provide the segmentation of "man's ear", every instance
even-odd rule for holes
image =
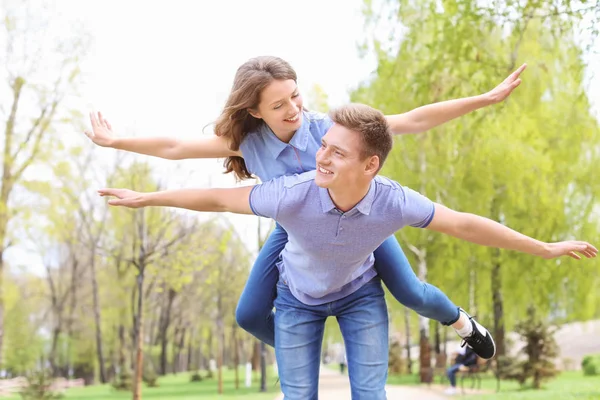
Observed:
[[[263,119],[262,118],[259,112],[257,112],[259,111],[254,109],[248,108],[247,111],[249,114],[255,118],[259,119]]]
[[[379,169],[379,165],[380,165],[379,161],[379,157],[376,155],[372,155],[374,156],[370,156],[365,166],[365,174],[374,175],[376,174]]]

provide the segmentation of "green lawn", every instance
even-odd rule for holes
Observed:
[[[235,390],[234,372],[224,370],[223,395],[217,394],[217,381],[216,376],[212,379],[206,379],[200,382],[190,382],[188,373],[182,373],[175,376],[171,375],[159,378],[159,388],[148,388],[143,384],[142,399],[177,400],[195,400],[200,398],[206,400],[226,399],[231,400],[237,399],[250,400],[274,400],[280,392],[273,373],[269,371],[267,383],[267,393],[258,392],[260,375],[255,374],[253,378],[253,385],[249,388],[244,387],[244,374],[240,367],[240,389]],[[68,390],[64,399],[69,400],[129,399],[133,398],[131,392],[115,391],[110,385],[98,385],[81,388],[73,388]],[[20,396],[6,397],[6,399],[17,400]]]
[[[500,392],[488,395],[477,397],[484,399],[509,400],[568,400],[572,399],[583,400],[595,400],[600,399],[600,379],[597,377],[585,377],[581,371],[571,371],[563,373],[556,378],[544,384],[542,390],[521,389],[517,382],[505,381],[501,382],[501,388]],[[496,387],[496,381],[492,378],[482,380],[482,388],[495,391]]]
[[[500,385],[500,392],[496,392],[496,379],[492,376],[484,377],[482,380],[481,388],[491,393],[485,395],[481,394],[468,396],[463,396],[467,398],[494,400],[567,400],[573,399],[582,400],[596,400],[600,399],[600,379],[597,377],[585,377],[581,371],[572,371],[563,373],[556,378],[544,384],[542,390],[533,390],[529,388],[521,389],[518,383],[514,381],[502,381]],[[390,376],[388,379],[388,384],[397,385],[418,385],[418,378],[416,375],[406,375],[402,376]],[[467,377],[464,382],[465,388],[470,388],[471,384],[471,380]],[[436,377],[434,384],[439,384],[439,378]],[[460,389],[460,378],[458,378],[458,385]],[[443,384],[448,384],[446,379]]]

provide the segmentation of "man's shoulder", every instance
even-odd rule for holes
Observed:
[[[402,190],[403,186],[399,183],[398,182],[391,179],[383,176],[377,175],[374,179],[375,184],[381,188],[383,188],[389,190]]]
[[[313,184],[316,174],[316,170],[312,170],[304,173],[284,176],[277,179],[282,179],[282,185],[284,189],[291,190],[302,190],[309,187]]]

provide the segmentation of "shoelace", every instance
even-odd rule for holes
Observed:
[[[483,338],[480,332],[477,332],[480,334],[475,334],[477,329],[474,325],[473,327],[473,332],[462,340],[460,346],[463,347],[468,344],[470,345],[475,344],[475,345],[479,345],[483,344]],[[469,321],[473,324],[472,320],[476,317],[474,316],[470,316]]]

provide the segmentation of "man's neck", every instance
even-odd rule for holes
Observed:
[[[335,189],[328,189],[330,197],[337,209],[343,212],[347,212],[356,206],[368,193],[372,180],[367,182],[355,185],[351,188]]]

